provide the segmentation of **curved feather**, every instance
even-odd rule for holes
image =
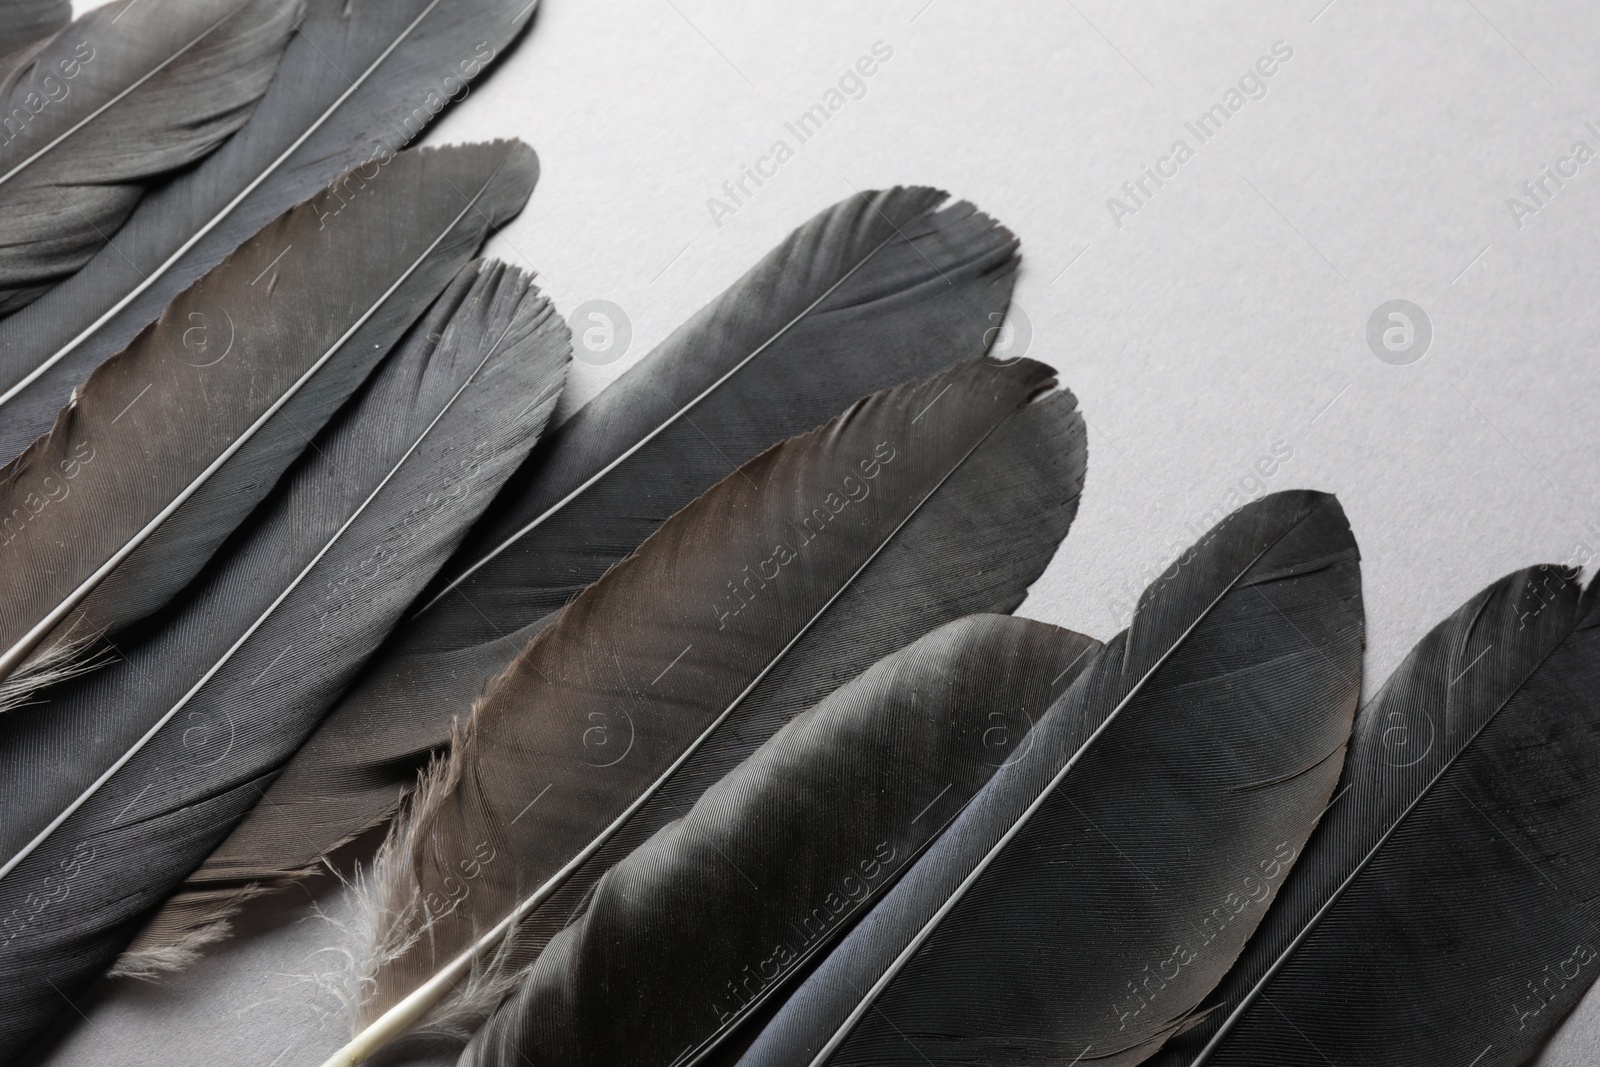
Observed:
[[[71,21],[71,6],[69,0],[0,0],[0,57],[6,57],[20,49],[48,37]],[[8,58],[0,62],[9,62]]]
[[[486,996],[514,981],[519,958],[514,950],[487,956],[523,916],[537,908],[685,763],[814,626],[826,627],[828,610],[998,426],[1052,383],[1049,369],[1027,360],[1001,367],[980,360],[864,399],[826,426],[765,451],[666,522],[643,546],[569,604],[521,653],[476,707],[445,758],[430,771],[407,818],[385,850],[390,859],[368,893],[373,932],[357,972],[356,1019],[365,1029],[329,1063],[357,1063],[410,1026],[472,973],[471,993]],[[475,863],[467,889],[460,874]]]
[[[6,812],[0,885],[0,1049],[14,1051],[61,1006],[61,997],[97,975],[138,930],[141,922],[251,804],[531,447],[558,398],[569,350],[566,327],[523,277],[498,265],[466,267],[352,405],[324,433],[223,556],[156,626],[120,646],[121,662],[46,695],[48,702],[8,717],[0,728],[0,804]],[[180,962],[196,943],[167,937],[147,926],[117,970],[144,975]]]
[[[1000,765],[1030,757],[1026,730],[1099,649],[1097,641],[1041,623],[1000,616],[974,616],[944,626],[877,664],[789,723],[687,810],[610,870],[596,885],[582,916],[550,942],[517,992],[480,1030],[462,1061],[472,1067],[572,1064],[670,1065],[696,1062],[759,1004],[784,985],[876,899]]]
[[[1358,695],[1362,629],[1357,551],[1338,502],[1327,495],[1297,491],[1268,496],[1228,516],[1143,594],[1135,618],[1052,708],[1035,730],[1044,758],[1019,762],[998,772],[952,826],[786,1004],[746,1055],[742,1064],[1137,1063],[1157,1048],[1222,976],[1269,903],[1332,791]]]
[[[519,959],[527,959],[564,926],[598,878],[661,826],[679,816],[709,786],[733,768],[785,722],[876,661],[940,625],[971,613],[1013,611],[1046,565],[1073,518],[1084,473],[1084,425],[1069,394],[1058,391],[1008,418],[917,513],[828,610],[824,625],[809,629],[771,672],[744,699],[727,720],[588,861],[572,872],[546,903],[523,920],[518,939]],[[252,856],[231,851],[248,823],[188,878],[160,919],[193,931],[202,928],[233,894],[260,886],[263,875]],[[281,819],[282,832],[299,825],[310,835],[329,832],[312,805],[281,811],[276,783],[252,814],[254,819]],[[359,751],[369,743],[357,735],[348,742]],[[291,770],[303,760],[303,749],[289,765]],[[372,759],[371,752],[358,751],[354,757]]]
[[[176,296],[276,217],[323,191],[353,169],[369,179],[395,151],[414,138],[526,28],[535,6],[527,0],[304,0],[306,15],[278,65],[279,72],[247,123],[200,164],[149,193],[116,234],[115,248],[104,248],[77,273],[16,314],[0,320],[0,461],[14,456],[50,427],[57,412],[97,366],[129,344]]]
[[[1006,308],[1018,261],[1014,236],[967,203],[939,208],[946,194],[922,187],[857,195],[820,213],[541,444],[425,597],[436,601],[402,626],[353,691],[289,766],[256,811],[191,880],[191,889],[244,882],[288,884],[345,840],[389,817],[431,753],[449,742],[451,724],[559,608],[649,536],[661,522],[763,448],[823,423],[859,397],[985,351]],[[975,600],[958,613],[1012,610],[1034,576],[1032,555],[1011,564],[1000,554],[990,511],[980,523],[982,542],[944,545],[984,570],[960,575],[950,597],[930,600],[946,611],[961,601],[960,586],[987,574],[1015,576],[993,600]],[[1082,481],[1081,425],[1075,421],[1054,432],[1064,467],[1039,484],[1007,477],[1015,492],[1035,494]],[[856,666],[855,671],[954,615],[945,614],[904,633]],[[985,496],[1001,512],[1027,515],[1021,497]]]
[[[1600,793],[1593,788],[1600,745],[1600,620],[1594,589],[1581,598],[1574,574],[1556,567],[1536,567],[1513,573],[1478,594],[1423,639],[1363,714],[1339,796],[1262,932],[1222,990],[1215,1022],[1185,1039],[1175,1062],[1225,1064],[1350,1062],[1368,1064],[1461,1063],[1506,1067],[1529,1063],[1600,972],[1594,897],[1600,862],[1593,829],[1600,817]]]
[[[474,252],[490,227],[521,209],[538,171],[532,152],[516,141],[400,153],[368,181],[356,176],[275,221],[184,294],[124,352],[98,370],[59,417],[53,430],[0,472],[0,677],[9,682],[29,655],[116,632],[160,606],[185,585],[391,345]]]
[[[147,183],[204,157],[247,120],[272,78],[285,47],[305,10],[300,0],[119,0],[86,14],[9,71],[0,83],[0,314],[13,312],[77,269],[102,248],[139,201]]]

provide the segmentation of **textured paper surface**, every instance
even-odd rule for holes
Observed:
[[[535,270],[564,312],[599,299],[625,310],[632,341],[615,362],[579,365],[564,410],[590,397],[803,220],[854,190],[903,183],[935,184],[976,203],[1021,235],[1026,263],[1015,297],[1030,326],[1011,335],[1012,348],[1057,366],[1089,419],[1090,472],[1077,525],[1022,612],[1105,638],[1116,631],[1144,582],[1221,509],[1264,491],[1307,486],[1339,493],[1363,550],[1370,693],[1428,627],[1493,578],[1527,563],[1580,561],[1600,551],[1600,436],[1595,426],[1600,160],[1571,161],[1577,140],[1599,153],[1600,9],[1574,0],[1528,5],[1506,0],[1233,0],[982,4],[972,0],[716,4],[706,0],[546,0],[529,37],[427,139],[432,143],[517,135],[539,150],[544,174],[527,211],[490,245],[490,253]],[[102,983],[42,1061],[63,1067],[151,1064],[318,1065],[344,1034],[336,1003],[305,977],[335,970],[334,932],[298,899],[187,975],[158,987]],[[1433,328],[1427,352],[1406,366],[1380,360],[1368,344],[1368,317],[1393,299],[1419,305]],[[1564,1067],[1600,1060],[1600,993],[1592,993],[1541,1062]],[[1279,43],[1292,51],[1204,144],[1189,128]],[[1123,191],[1183,139],[1193,155],[1137,200]],[[833,89],[840,105],[803,144],[787,127]],[[893,54],[859,82],[839,80],[879,42]],[[769,174],[735,203],[722,187],[758,164]],[[321,886],[321,905],[338,917],[338,890]],[[1557,189],[1544,167],[1577,171]],[[771,152],[781,138],[792,153],[779,165]],[[1522,185],[1544,180],[1541,206]]]

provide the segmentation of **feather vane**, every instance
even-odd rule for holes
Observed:
[[[944,626],[877,664],[792,721],[707,792],[682,817],[663,828],[600,879],[580,918],[551,941],[518,991],[479,1032],[461,1062],[476,1067],[518,1064],[685,1064],[697,1061],[748,1014],[795,975],[882,892],[1000,765],[1028,757],[1027,726],[1092,658],[1098,642],[1045,624],[1002,616],[973,616]]]
[[[117,232],[115,246],[102,249],[82,269],[17,313],[0,320],[0,460],[9,459],[50,428],[57,413],[96,367],[131,343],[178,295],[277,217],[357,171],[356,188],[376,175],[508,47],[527,25],[535,6],[524,0],[384,0],[380,3],[351,3],[346,0],[302,0],[306,13],[278,65],[278,72],[246,124],[201,163],[149,192]]]
[[[26,46],[48,37],[66,25],[71,19],[71,6],[69,0],[0,0],[0,64],[9,64],[11,55]]]
[[[1600,853],[1592,835],[1600,804],[1593,783],[1600,742],[1600,599],[1581,592],[1571,571],[1544,565],[1512,573],[1475,596],[1423,638],[1360,717],[1339,796],[1252,948],[1220,991],[1212,1014],[1164,1062],[1221,1064],[1357,1062],[1376,1064],[1459,1061],[1497,1067],[1530,1062],[1599,973],[1593,887],[1600,878]]]
[[[740,1062],[747,1065],[895,1063],[1138,1063],[1170,1036],[1224,973],[1267,908],[1332,791],[1358,693],[1362,627],[1356,549],[1337,501],[1321,493],[1287,492],[1265,497],[1226,518],[1144,592],[1130,628],[1113,639],[1034,730],[1043,759],[1021,761],[998,771],[961,816],[793,996]]]
[[[74,990],[106,966],[165,895],[226,833],[319,718],[531,446],[559,396],[569,345],[565,326],[522,276],[501,266],[468,265],[348,409],[341,414],[195,586],[152,627],[120,645],[120,662],[45,694],[47,701],[0,721],[0,805],[7,811],[0,881],[0,985],[6,1005],[3,1045],[14,1048],[31,1029],[61,1007],[55,989]],[[157,925],[145,927],[116,970],[145,977],[183,962],[214,930],[172,932]],[[74,871],[69,894],[35,915],[27,901],[48,897],[68,867]],[[218,902],[223,920],[236,898]]]
[[[186,584],[392,344],[475,251],[490,226],[521,209],[538,170],[531,151],[515,142],[402,152],[348,201],[341,187],[290,211],[182,295],[130,348],[100,369],[59,416],[55,427],[0,473],[0,680],[26,692],[29,657],[114,633],[158,608]]]
[[[546,902],[717,730],[1000,424],[1052,384],[1049,370],[1028,360],[1001,367],[979,360],[865,399],[828,425],[762,453],[663,525],[644,545],[576,599],[523,650],[476,708],[446,758],[431,771],[403,825],[384,848],[389,860],[370,891],[374,933],[356,1010],[362,1034],[331,1062],[357,1062],[411,1025],[471,973],[479,991],[515,982],[517,956],[511,952],[482,960],[524,916]],[[477,874],[465,888],[463,862]]]
[[[139,201],[148,182],[204,157],[246,121],[274,75],[280,57],[304,11],[301,0],[119,0],[88,13],[8,71],[0,86],[0,314],[13,312],[83,265],[109,239]]]
[[[429,606],[403,624],[354,689],[269,790],[267,798],[189,882],[194,893],[223,885],[292,883],[348,838],[390,817],[431,753],[449,743],[452,724],[559,609],[730,469],[785,437],[813,429],[864,395],[983,353],[1004,313],[1018,261],[1014,236],[967,203],[944,205],[945,193],[914,187],[858,195],[822,212],[541,444],[422,600]],[[933,529],[972,528],[972,540],[942,539],[938,550],[977,569],[950,568],[948,597],[932,590],[921,600],[896,596],[906,628],[888,626],[894,643],[844,644],[815,668],[832,681],[792,714],[883,655],[961,614],[1013,610],[1055,543],[1063,536],[1082,476],[1082,426],[1064,398],[1058,416],[1027,416],[1049,432],[1030,445],[1019,432],[1010,464],[992,461],[990,475],[1011,497],[976,486],[962,492],[1014,515],[1013,559],[992,520],[945,515]],[[921,586],[915,569],[900,579],[905,589]]]

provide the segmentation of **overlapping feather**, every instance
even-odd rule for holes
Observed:
[[[475,251],[489,228],[522,208],[538,171],[532,151],[515,142],[401,152],[368,181],[354,177],[278,219],[182,295],[133,345],[99,370],[59,415],[54,429],[0,472],[0,686],[25,695],[41,665],[48,669],[63,650],[117,631],[157,609],[186,584],[392,344]]]
[[[973,616],[945,626],[880,662],[793,720],[673,821],[610,870],[596,885],[579,918],[548,945],[515,995],[487,1022],[462,1060],[474,1067],[627,1063],[641,1066],[695,1063],[753,1009],[779,990],[879,896],[1000,765],[1028,757],[1027,729],[1092,658],[1098,642],[1045,624],[1001,616]]]
[[[529,961],[519,937],[491,956],[522,917],[554,902],[553,895],[718,735],[744,736],[745,720],[731,721],[762,682],[784,667],[808,633],[829,629],[832,609],[976,452],[1051,384],[1048,370],[1030,360],[999,367],[981,360],[866,398],[830,424],[764,452],[669,520],[638,550],[573,601],[528,645],[476,707],[445,760],[432,770],[402,828],[384,849],[389,858],[369,894],[373,929],[367,963],[359,972],[361,1036],[333,1062],[356,1062],[415,1022],[437,1000],[456,1016],[479,1014]],[[929,573],[874,609],[888,616],[936,588],[938,577]],[[471,999],[451,994],[471,974]],[[922,535],[941,541],[958,531],[947,528]]]
[[[946,194],[923,187],[855,195],[819,214],[540,445],[424,599],[430,605],[400,629],[358,686],[273,785],[263,803],[188,882],[185,894],[205,895],[222,886],[284,884],[312,869],[339,843],[388,817],[430,754],[448,742],[453,722],[558,609],[737,464],[790,435],[810,430],[865,394],[984,352],[1007,305],[1018,261],[1014,236],[967,203],[942,206]],[[912,623],[887,644],[843,645],[832,662],[857,664],[845,675],[821,666],[826,687],[793,708],[808,706],[839,681],[943,621],[974,611],[1010,611],[1045,561],[1019,549],[1014,560],[1004,555],[998,515],[1007,514],[1017,546],[1034,543],[1033,523],[1051,523],[1082,475],[1082,433],[1068,403],[1047,432],[1059,453],[997,466],[990,476],[1013,495],[974,486],[973,517],[950,515],[942,523],[973,526],[972,540],[942,539],[938,549],[970,563],[946,569],[951,595],[929,600],[942,614],[900,609]],[[1032,469],[1038,482],[1014,475]]]
[[[15,315],[0,320],[0,461],[10,458],[51,427],[55,414],[97,366],[130,343],[177,295],[275,218],[355,170],[354,190],[386,169],[395,151],[414,138],[504,52],[527,25],[536,5],[528,0],[388,0],[354,3],[343,0],[304,0],[306,15],[278,65],[279,72],[246,125],[199,165],[148,194],[116,235],[115,248],[105,248],[73,276]]]
[[[162,619],[119,646],[120,662],[86,679],[46,692],[43,702],[0,721],[0,806],[6,811],[0,880],[0,1050],[13,1051],[62,1005],[60,999],[103,970],[156,905],[245,812],[532,446],[559,395],[570,347],[565,326],[522,276],[497,265],[470,264],[462,272],[352,405],[336,420],[197,584]],[[140,975],[170,966],[196,946],[147,928],[117,970]]]
[[[0,314],[13,312],[74,271],[100,250],[137,204],[149,182],[204,157],[245,122],[270,83],[282,53],[305,10],[300,0],[118,0],[92,11],[33,50],[0,78]]]
[[[755,1065],[1140,1062],[1179,1028],[1227,969],[1268,907],[1333,789],[1358,694],[1362,628],[1357,552],[1338,503],[1323,494],[1290,491],[1263,498],[1228,517],[1145,591],[1130,629],[1114,638],[1035,729],[1029,757],[999,771],[958,819],[785,1005],[740,1063]]]
[[[1600,973],[1595,904],[1600,862],[1594,831],[1600,807],[1600,599],[1592,589],[1581,597],[1572,573],[1546,565],[1512,573],[1474,597],[1425,637],[1362,714],[1338,797],[1258,937],[1221,990],[1211,1017],[1161,1059],[1168,1064],[1472,1063],[1481,1067],[1513,1067],[1530,1062]]]
[[[66,25],[71,20],[71,5],[69,0],[0,0],[0,67],[9,62],[10,54],[51,35]]]

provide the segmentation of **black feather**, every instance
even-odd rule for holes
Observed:
[[[1595,901],[1600,880],[1600,789],[1600,599],[1593,590],[1581,598],[1573,575],[1557,567],[1537,567],[1511,574],[1477,595],[1425,637],[1361,715],[1339,795],[1257,939],[1222,989],[1214,1015],[1163,1062],[1181,1064],[1451,1064],[1510,1067],[1530,1062],[1600,972],[1600,929]]]
[[[557,610],[718,479],[768,446],[825,421],[862,395],[983,352],[1008,301],[1018,259],[1013,235],[965,203],[938,209],[945,194],[923,187],[854,196],[817,216],[540,445],[424,599],[441,598],[399,630],[356,689],[291,764],[261,806],[196,877],[194,888],[252,879],[283,882],[315,866],[336,844],[388,817],[430,753],[449,740],[451,724]],[[1046,459],[1031,445],[1018,445],[1032,460],[998,467],[993,476],[1023,495],[1012,498],[975,487],[987,510],[977,517],[948,520],[945,528],[982,531],[941,541],[937,551],[961,553],[978,571],[940,566],[952,590],[904,628],[889,623],[890,640],[844,674],[829,673],[802,708],[882,655],[960,613],[1012,610],[1071,521],[1047,532],[1067,484],[1074,500],[1082,471],[1081,429],[1067,404],[1049,433],[1060,455]],[[1008,561],[990,521],[997,515],[1015,516],[1018,557]],[[1041,492],[1051,505],[1035,514],[1020,502]],[[1041,474],[1037,484],[1008,474],[1024,469]]]
[[[76,989],[108,965],[155,905],[199,862],[249,807],[533,444],[559,395],[569,348],[565,325],[516,272],[470,265],[346,412],[323,434],[279,489],[160,626],[121,646],[122,662],[46,693],[47,701],[0,721],[0,805],[6,812],[0,878],[0,1052],[16,1050]],[[147,928],[119,971],[145,974],[176,965],[214,930]],[[211,922],[224,920],[230,900],[212,900]]]
[[[612,868],[596,885],[582,916],[549,944],[516,994],[481,1029],[462,1061],[474,1067],[628,1064],[661,1067],[695,1062],[757,1005],[779,989],[869,906],[1000,765],[1026,756],[1026,728],[1091,660],[1098,642],[1040,623],[1000,616],[973,616],[943,627],[874,666],[793,720],[673,821]]]
[[[46,430],[72,393],[100,363],[123,348],[180,293],[270,221],[355,170],[357,178],[341,183],[347,199],[380,174],[397,149],[417,136],[526,27],[536,5],[528,0],[306,0],[307,14],[279,64],[278,73],[248,123],[200,165],[150,193],[115,235],[115,246],[104,249],[72,277],[0,324],[0,462],[15,455]]]
[[[1357,552],[1338,502],[1326,495],[1292,491],[1263,498],[1228,517],[1143,594],[1131,628],[1117,636],[1036,727],[1028,757],[999,771],[946,833],[795,994],[741,1062],[745,1064],[1135,1064],[1160,1045],[1222,976],[1257,923],[1332,791],[1358,694],[1362,630]]]

